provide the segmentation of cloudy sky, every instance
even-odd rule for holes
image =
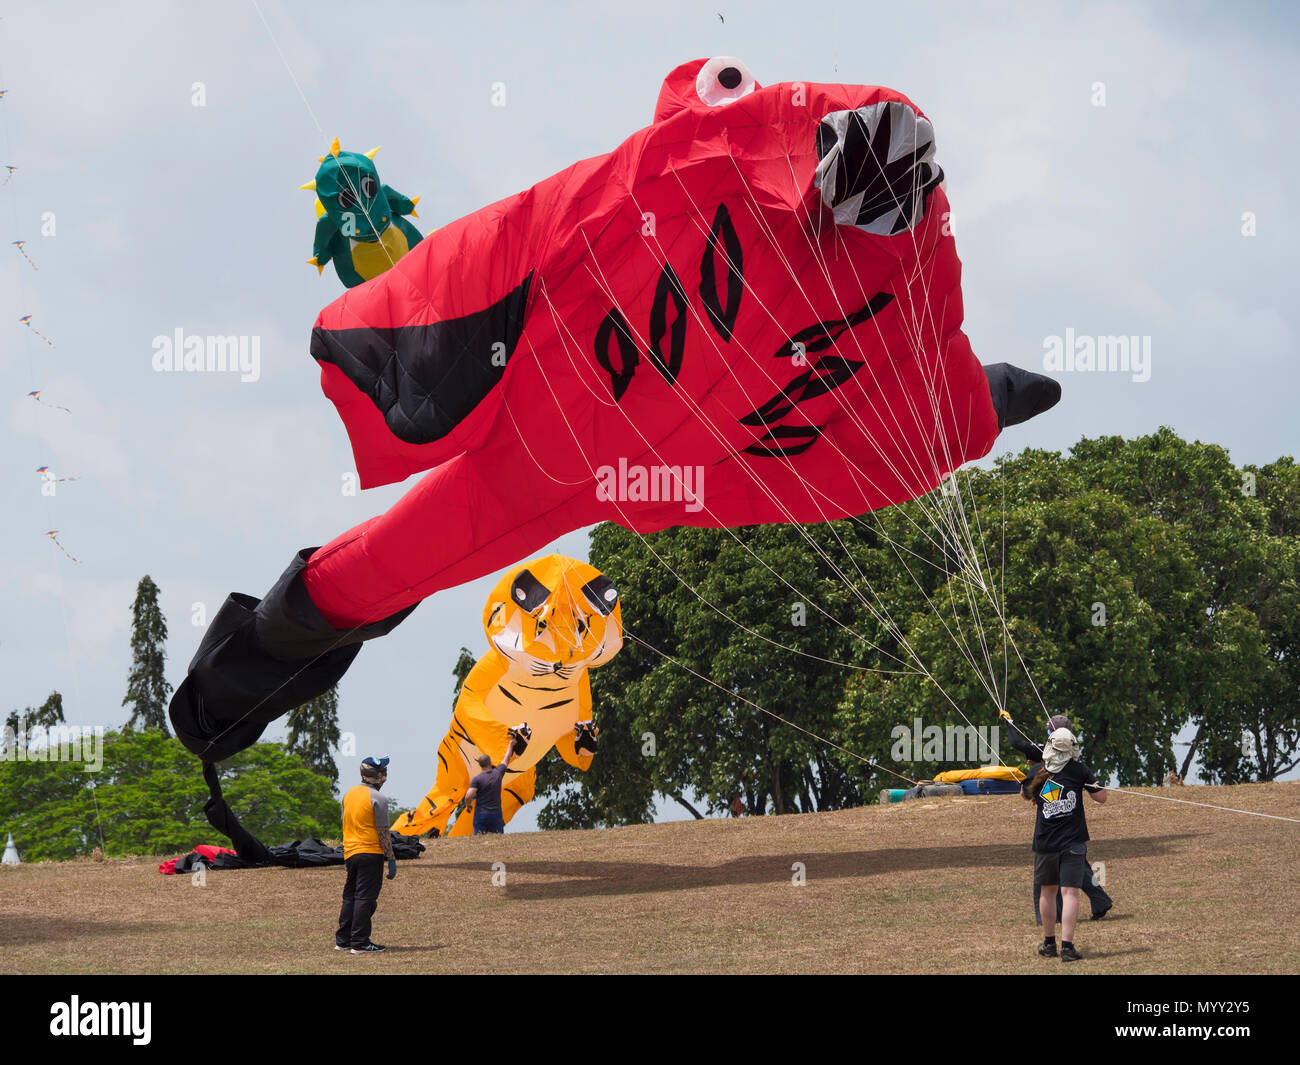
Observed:
[[[59,688],[72,723],[119,725],[129,652],[129,609],[138,579],[148,572],[160,586],[170,627],[169,678],[176,684],[197,644],[196,603],[211,615],[230,590],[262,595],[299,547],[322,543],[392,504],[404,486],[344,495],[351,450],[306,349],[311,322],[342,287],[311,268],[312,196],[299,190],[334,135],[354,151],[385,145],[377,161],[383,181],[420,200],[421,222],[436,227],[614,145],[649,121],[662,77],[685,59],[735,54],[763,81],[879,83],[907,93],[933,120],[964,266],[966,330],[983,361],[1041,366],[1046,341],[1065,334],[1150,336],[1150,380],[1119,374],[1063,374],[1064,399],[1052,414],[1002,436],[998,448],[1067,448],[1083,435],[1148,433],[1160,426],[1226,446],[1239,464],[1296,453],[1297,218],[1295,214],[1297,17],[1290,4],[923,3],[697,4],[682,2],[541,5],[521,3],[261,3],[8,3],[0,13],[0,164],[19,167],[0,194],[1,247],[24,238],[37,271],[11,249],[0,263],[0,497],[5,500],[0,528],[0,711],[36,704]],[[435,595],[389,638],[366,648],[342,685],[342,724],[367,752],[398,755],[389,790],[413,803],[432,781],[432,752],[445,730],[457,648],[484,649],[479,617],[491,577]],[[153,371],[154,337],[184,333],[258,336],[260,378]],[[38,465],[77,479],[42,496]],[[586,534],[577,532],[555,548],[585,558]],[[81,565],[70,562],[43,534],[52,528]],[[28,313],[55,349],[17,322]],[[27,400],[34,388],[71,415]],[[505,85],[505,106],[493,106],[493,84]]]

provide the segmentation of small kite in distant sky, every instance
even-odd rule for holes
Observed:
[[[41,393],[39,389],[28,393],[28,397],[35,399],[37,403],[55,410],[65,411],[71,413],[70,409],[63,406],[47,403],[41,399]]]
[[[58,540],[58,530],[50,530],[45,533],[64,554],[75,563],[81,563],[81,560],[72,555]]]
[[[58,483],[76,481],[80,479],[77,477],[56,477],[48,465],[43,465],[35,470],[47,481]]]
[[[31,323],[32,315],[27,315],[20,318],[21,322],[26,325],[51,348],[55,347],[54,342],[34,327]]]
[[[0,90],[0,99],[3,99],[6,94],[7,94],[7,90]]]
[[[10,181],[14,173],[18,168],[15,166],[10,165],[5,167],[7,175],[3,183],[0,183],[0,186],[9,184]]]
[[[26,240],[16,240],[11,243],[17,248],[23,256],[35,270],[39,269],[25,250]]]

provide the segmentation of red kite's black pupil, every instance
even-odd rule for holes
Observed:
[[[734,89],[742,82],[742,74],[736,67],[726,67],[718,74],[718,80],[721,85],[728,90]]]

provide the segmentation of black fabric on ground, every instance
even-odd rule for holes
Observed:
[[[271,867],[303,868],[342,865],[346,864],[342,845],[332,848],[315,838],[295,841],[269,848],[263,848],[266,857],[256,860],[248,860],[238,855],[220,854],[211,863],[195,851],[177,860],[175,868],[177,874],[192,872],[200,866],[216,870],[228,870]],[[394,855],[399,860],[416,859],[426,848],[419,838],[392,832],[391,837]]]
[[[343,847],[331,848],[318,839],[307,839],[269,848],[269,864],[296,868],[343,864]]]

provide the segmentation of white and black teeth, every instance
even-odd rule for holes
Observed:
[[[923,218],[929,193],[944,179],[942,170],[934,161],[935,146],[932,125],[903,102],[884,101],[854,110],[831,112],[822,119],[817,134],[818,165],[814,182],[837,224],[853,225],[869,233],[888,236],[911,231]]]

